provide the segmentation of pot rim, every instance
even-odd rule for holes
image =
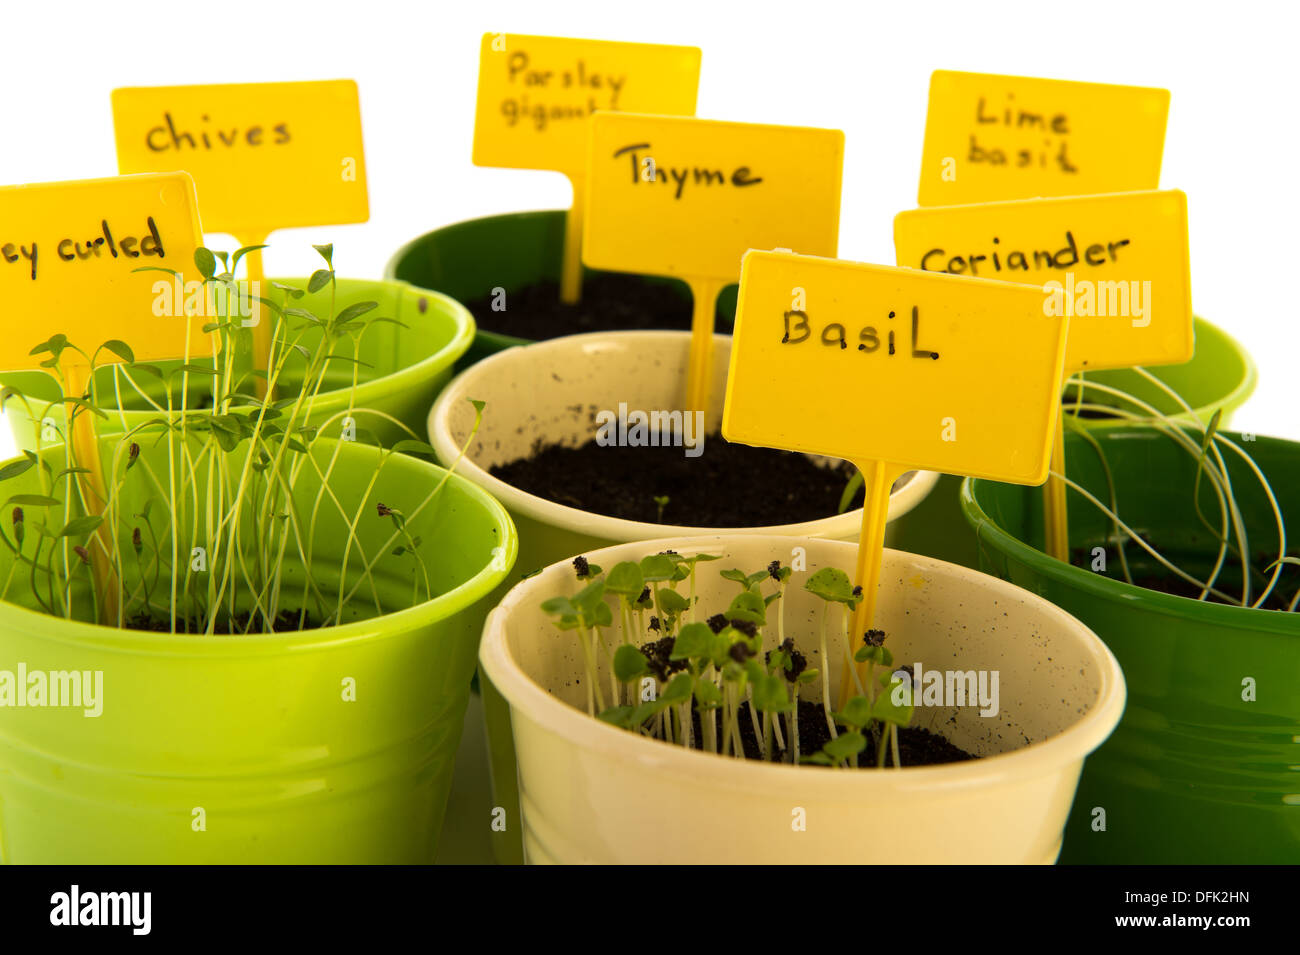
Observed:
[[[374,285],[392,285],[397,287],[399,309],[411,295],[433,299],[435,306],[452,324],[452,336],[441,348],[412,364],[404,365],[390,373],[358,384],[355,390],[355,402],[362,413],[369,402],[386,393],[409,390],[420,385],[443,368],[450,369],[471,346],[477,333],[476,321],[466,307],[455,299],[441,292],[420,287],[404,280],[386,277],[381,279],[341,276],[339,280]],[[353,389],[347,387],[318,393],[311,401],[316,404],[323,404],[347,395]],[[157,413],[149,409],[133,409],[124,411],[114,407],[106,409],[115,417],[119,415],[149,417]],[[300,277],[268,277],[265,281],[282,283],[298,281]]]
[[[1140,587],[1057,560],[1024,542],[997,523],[982,507],[976,497],[974,479],[967,478],[962,481],[959,500],[963,515],[975,533],[981,547],[989,546],[1024,564],[1048,579],[1109,602],[1140,606],[1143,611],[1178,618],[1196,617],[1208,623],[1231,628],[1294,636],[1300,634],[1300,613],[1245,607],[1209,602]],[[1104,439],[1122,431],[1144,435],[1150,438],[1160,437],[1159,432],[1143,425],[1129,425],[1124,428],[1111,428],[1096,437]],[[1257,441],[1293,444],[1282,439],[1260,436]],[[1240,432],[1224,432],[1235,435]]]
[[[932,791],[937,787],[953,791],[999,784],[1013,778],[1044,777],[1086,757],[1111,734],[1123,714],[1127,688],[1119,663],[1104,642],[1087,626],[1048,601],[1005,581],[947,562],[886,548],[885,552],[921,562],[941,576],[964,578],[1033,603],[1086,646],[1099,671],[1101,687],[1094,705],[1065,730],[1028,746],[967,762],[848,773],[830,772],[809,776],[824,767],[771,764],[722,757],[635,735],[600,721],[558,699],[530,678],[514,659],[507,646],[505,621],[512,609],[528,600],[538,575],[518,583],[488,616],[479,653],[480,665],[510,706],[523,711],[529,720],[579,746],[616,760],[635,760],[660,772],[707,780],[708,784],[740,790],[805,794],[813,783],[845,798],[864,798],[866,793],[888,790],[900,793]],[[742,537],[742,543],[789,547],[790,538],[776,535],[717,535],[625,542],[589,552],[586,556],[604,565],[621,558],[620,551],[669,548],[687,553],[726,547],[729,538]],[[818,539],[814,544],[844,551],[844,565],[853,566],[856,543]]]
[[[153,657],[208,658],[217,655],[224,659],[273,656],[293,652],[306,652],[376,641],[444,620],[468,608],[494,590],[508,575],[518,556],[518,534],[508,511],[482,488],[454,472],[448,482],[466,493],[490,518],[499,535],[495,546],[505,547],[502,569],[494,569],[490,561],[465,582],[433,599],[389,613],[341,625],[291,633],[259,633],[240,636],[220,635],[190,635],[129,630],[101,624],[62,618],[0,600],[0,634],[16,626],[54,642],[100,652],[149,655]],[[409,455],[398,455],[399,460],[440,474],[447,469]],[[321,438],[317,440],[331,446],[340,443],[336,438]],[[342,447],[342,456],[355,453],[353,448]],[[119,435],[105,435],[100,441],[116,440]]]
[[[1194,316],[1194,327],[1207,329],[1220,338],[1241,361],[1243,366],[1241,375],[1231,390],[1210,403],[1195,407],[1189,411],[1167,416],[1172,423],[1206,424],[1217,409],[1221,410],[1226,418],[1240,409],[1256,390],[1258,383],[1258,368],[1252,356],[1239,341],[1221,327],[1200,316]],[[1080,419],[1080,424],[1087,429],[1097,431],[1118,429],[1152,420],[1148,418],[1135,421],[1104,419]],[[1158,378],[1161,366],[1153,366],[1147,370]],[[1102,373],[1109,370],[1121,371],[1126,369],[1102,369],[1097,372]],[[1064,409],[1069,403],[1063,402]]]
[[[550,501],[523,491],[493,476],[466,455],[456,470],[481,486],[512,511],[549,525],[558,525],[597,539],[622,541],[647,540],[670,536],[779,534],[787,536],[856,536],[862,524],[862,508],[801,523],[734,528],[660,524],[611,517]],[[487,357],[457,375],[438,396],[430,410],[427,429],[430,442],[441,461],[454,461],[461,448],[453,438],[449,422],[452,409],[473,392],[472,383],[482,376],[498,375],[511,378],[510,364],[521,361],[546,362],[550,353],[600,342],[626,343],[641,340],[689,340],[690,331],[647,330],[639,331],[595,332],[550,339],[508,348]],[[917,470],[905,485],[891,493],[889,522],[909,512],[928,495],[939,479],[938,472]],[[714,334],[714,343],[730,342],[730,336]]]

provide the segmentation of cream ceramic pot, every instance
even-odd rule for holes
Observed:
[[[998,673],[997,715],[984,716],[973,706],[917,707],[915,724],[934,729],[981,759],[956,764],[854,771],[748,762],[688,750],[612,727],[586,715],[581,651],[571,632],[559,632],[539,608],[543,599],[578,589],[570,565],[561,562],[515,586],[487,620],[479,665],[509,704],[518,761],[524,852],[531,863],[804,863],[865,864],[950,863],[1053,863],[1084,760],[1112,732],[1124,708],[1125,684],[1117,662],[1097,636],[1073,617],[1025,590],[959,566],[886,549],[875,625],[885,628],[896,662]],[[586,555],[603,568],[663,550],[724,555],[724,561],[703,564],[696,584],[703,608],[726,603],[735,587],[710,567],[758,567],[777,557],[788,563],[796,546],[806,551],[806,572],[796,572],[787,593],[785,628],[815,667],[819,601],[803,589],[801,581],[821,567],[853,568],[855,549],[851,543],[760,535],[722,535],[624,544]],[[838,686],[838,665],[831,663],[831,687]]]
[[[491,467],[528,456],[539,443],[578,446],[595,438],[597,411],[620,406],[648,411],[680,408],[684,397],[690,332],[598,332],[554,339],[500,351],[466,369],[446,387],[432,407],[428,420],[429,441],[446,467],[455,461],[473,426],[474,411],[468,399],[486,401],[482,425],[455,471],[484,489],[506,506],[519,532],[520,549],[513,578],[499,586],[491,601],[496,602],[518,579],[548,565],[600,547],[623,542],[708,533],[773,534],[855,540],[862,521],[861,509],[802,523],[762,527],[720,529],[648,523],[610,517],[553,502],[521,490],[490,475]],[[488,682],[482,681],[494,803],[514,819],[518,811],[507,708]],[[894,521],[921,502],[939,479],[935,472],[913,472],[897,484],[890,498],[889,519]],[[715,430],[721,417],[731,340],[729,336],[715,336],[712,402],[705,419],[706,434]],[[523,861],[517,837],[498,833],[493,840],[498,861],[509,864]]]
[[[739,528],[705,528],[634,521],[605,516],[552,502],[513,487],[489,474],[491,467],[529,456],[539,443],[578,446],[596,437],[596,414],[601,410],[616,411],[622,402],[630,409],[665,410],[681,408],[684,396],[690,332],[644,332],[582,334],[506,349],[472,366],[449,383],[432,407],[428,421],[429,439],[444,467],[456,459],[472,428],[475,413],[467,398],[487,402],[481,427],[456,472],[482,487],[505,505],[519,528],[521,546],[516,578],[564,558],[613,543],[706,533],[807,536],[856,540],[862,517],[861,509],[797,524]],[[889,516],[892,521],[919,504],[939,478],[934,472],[914,472],[897,484],[890,498]],[[721,416],[731,339],[715,335],[712,405],[706,414],[706,433],[715,431]]]

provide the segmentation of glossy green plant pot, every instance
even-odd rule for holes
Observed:
[[[123,630],[45,615],[36,606],[21,574],[0,604],[0,672],[102,673],[98,717],[76,707],[0,707],[0,861],[8,863],[429,863],[436,853],[486,605],[484,598],[505,579],[517,553],[517,536],[504,508],[473,484],[454,475],[425,509],[409,515],[412,534],[421,535],[435,599],[413,603],[410,562],[387,557],[375,567],[376,594],[386,613],[376,616],[370,587],[348,604],[343,625],[301,632],[248,636],[197,636]],[[343,445],[329,484],[346,508],[363,507],[356,533],[367,554],[383,553],[393,525],[375,515],[375,501],[414,510],[445,472],[406,455],[393,455],[362,499],[379,450],[349,442]],[[346,526],[336,509],[321,508],[310,575],[325,594],[338,594]],[[304,584],[303,562],[287,559],[282,563],[286,593]],[[6,494],[38,491],[35,469],[4,484]],[[304,476],[295,489],[295,499],[309,510],[318,486]],[[141,452],[166,467],[166,444]],[[334,443],[321,439],[312,450],[325,463]],[[355,544],[346,586],[359,578]],[[0,555],[0,583],[7,575],[12,557]],[[100,444],[109,455],[112,437]]]
[[[1129,687],[1128,707],[1116,733],[1088,760],[1066,833],[1063,862],[1148,863],[1296,863],[1300,852],[1300,614],[1207,603],[1125,584],[1113,544],[1106,549],[1106,570],[1094,573],[1092,547],[1107,545],[1108,519],[1075,491],[1068,494],[1071,545],[1088,548],[1085,566],[1068,565],[1043,554],[1042,490],[973,479],[962,486],[962,508],[979,541],[981,568],[1048,599],[1084,622],[1104,640],[1120,661]],[[1111,427],[1093,431],[1113,472],[1120,515],[1172,561],[1195,575],[1206,575],[1213,562],[1212,540],[1197,519],[1192,502],[1197,462],[1161,433],[1146,427]],[[1242,444],[1266,475],[1292,528],[1300,527],[1300,444],[1262,437]],[[1277,531],[1265,494],[1237,456],[1224,452],[1253,553],[1277,552]],[[1077,435],[1068,435],[1066,449],[1068,474],[1102,501],[1109,498],[1097,453]],[[1125,548],[1136,579],[1159,566],[1131,542]],[[1205,485],[1200,499],[1208,517],[1217,522],[1217,503]],[[1299,578],[1292,567],[1284,579],[1289,597]],[[1225,586],[1240,581],[1239,572],[1221,578]]]
[[[1196,351],[1189,363],[1149,368],[1151,373],[1180,394],[1202,422],[1208,423],[1215,411],[1222,409],[1221,426],[1227,426],[1233,413],[1246,401],[1257,385],[1257,370],[1246,350],[1224,331],[1200,318],[1195,320]],[[961,477],[940,475],[937,487],[921,504],[896,522],[893,547],[976,568],[979,564],[975,535],[962,517],[960,501]],[[1126,391],[1171,417],[1181,416],[1181,409],[1160,389],[1129,368],[1088,373],[1089,379]],[[1094,429],[1115,427],[1120,423],[1106,419],[1083,419],[1084,425]],[[1114,405],[1118,400],[1092,391],[1086,399],[1093,403]]]
[[[406,327],[379,321],[365,331],[361,347],[358,385],[354,393],[351,387],[354,364],[341,361],[329,363],[325,389],[312,399],[307,423],[318,425],[352,407],[385,413],[408,427],[421,438],[428,407],[451,376],[454,363],[470,347],[475,331],[473,317],[455,300],[396,281],[338,279],[335,312],[357,302],[377,301],[376,315],[397,319]],[[120,394],[125,409],[97,422],[99,433],[127,430],[152,418],[157,412],[123,380],[114,383],[114,369],[105,367],[97,374],[95,384],[100,408],[117,408],[116,396]],[[41,444],[63,441],[64,412],[60,405],[45,411],[46,404],[58,397],[57,384],[44,372],[0,374],[0,384],[16,388],[30,399],[34,414],[45,422]],[[4,407],[18,448],[36,450],[38,425],[19,401],[11,399]],[[386,446],[413,436],[379,414],[356,414],[357,427],[369,430]],[[301,364],[291,361],[277,386],[279,397],[294,396],[301,388]],[[293,307],[304,308],[324,317],[330,310],[329,287],[293,302]],[[140,374],[135,380],[150,398],[165,407],[165,387],[156,377]],[[191,405],[210,398],[210,386],[191,389]],[[306,278],[268,280],[306,289]],[[340,433],[341,419],[336,419],[325,433],[336,436]],[[131,344],[128,332],[116,335]],[[278,302],[280,293],[273,291],[269,297]],[[346,344],[346,355],[352,356],[352,345]]]
[[[444,293],[463,303],[490,297],[498,287],[508,294],[544,280],[559,281],[566,220],[565,210],[545,210],[489,216],[460,222],[426,233],[399,249],[388,263],[385,276]],[[461,369],[499,350],[532,341],[479,328],[472,346],[457,367]],[[719,295],[716,331],[728,333],[734,320],[737,286],[729,286]],[[678,291],[685,303],[691,301],[688,287],[680,281],[647,277],[646,282],[669,284]]]

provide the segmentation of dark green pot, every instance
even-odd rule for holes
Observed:
[[[385,272],[386,276],[442,293],[463,303],[487,297],[498,287],[509,293],[544,280],[559,281],[566,217],[565,210],[547,210],[497,215],[468,220],[434,230],[406,244],[390,259]],[[471,347],[457,365],[458,370],[504,348],[525,344],[531,340],[479,329]],[[728,334],[734,319],[737,286],[729,286],[719,295],[717,331]],[[677,280],[647,277],[646,282],[666,282],[678,290],[685,302],[691,300],[688,286]]]
[[[1184,364],[1150,368],[1150,372],[1181,395],[1202,422],[1208,422],[1215,411],[1222,409],[1221,425],[1226,427],[1233,413],[1247,400],[1257,384],[1257,369],[1245,349],[1223,330],[1200,318],[1195,319],[1196,348],[1193,358]],[[979,565],[975,537],[962,517],[959,499],[962,478],[942,474],[935,489],[920,505],[891,525],[897,537],[890,546],[975,568]],[[1089,379],[1124,390],[1172,417],[1181,411],[1162,391],[1129,368],[1089,373]],[[1114,420],[1086,420],[1087,427],[1095,430],[1119,426]],[[1098,395],[1088,399],[1098,404],[1116,404],[1115,399]]]
[[[1042,489],[969,479],[962,487],[961,508],[978,538],[980,568],[1043,596],[1080,619],[1102,637],[1122,664],[1129,690],[1127,711],[1114,735],[1088,759],[1066,832],[1062,862],[1135,863],[1296,863],[1300,855],[1300,614],[1206,603],[1125,584],[1111,545],[1105,573],[1056,561],[1042,553]],[[1120,516],[1178,565],[1203,575],[1214,561],[1209,540],[1192,507],[1197,462],[1154,428],[1115,426],[1094,430],[1115,478]],[[1242,444],[1266,475],[1292,528],[1300,527],[1300,444],[1260,437]],[[1276,528],[1265,494],[1236,455],[1224,454],[1254,552],[1277,550]],[[1101,500],[1107,500],[1106,481],[1096,452],[1076,434],[1066,441],[1067,473]],[[1076,492],[1068,493],[1071,545],[1091,547],[1106,540],[1109,520]],[[1157,565],[1131,542],[1126,548],[1135,577]],[[1202,506],[1217,521],[1217,502],[1202,488]],[[1288,596],[1295,591],[1298,576],[1292,567],[1283,578]],[[1243,700],[1245,679],[1255,680],[1255,701]],[[1105,832],[1092,828],[1097,808],[1105,810]]]

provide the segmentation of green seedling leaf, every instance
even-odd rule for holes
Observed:
[[[635,728],[640,726],[648,719],[656,715],[668,706],[670,701],[665,697],[639,704],[632,712],[628,720],[628,728]]]
[[[310,293],[315,293],[328,286],[333,278],[333,272],[329,270],[323,269],[314,272],[309,279],[307,291]]]
[[[842,514],[847,512],[857,492],[862,488],[864,481],[863,477],[860,471],[855,471],[847,483],[842,493],[838,504],[837,513]]]
[[[614,706],[606,709],[597,715],[598,720],[626,729],[632,728],[631,717],[633,713],[633,708],[629,706]]]
[[[843,710],[833,714],[836,721],[843,725],[860,730],[866,727],[872,720],[872,708],[871,703],[865,696],[854,696],[848,700]]]
[[[658,598],[658,603],[660,611],[666,614],[675,615],[689,609],[689,600],[670,588],[664,588],[659,591]]]
[[[913,715],[912,690],[905,680],[891,680],[892,685],[887,692],[881,693],[876,699],[871,710],[873,718],[902,727],[909,726]]]
[[[332,269],[332,257],[334,249],[332,243],[320,245],[313,245],[313,248],[322,256],[328,267]]]
[[[19,476],[29,470],[35,463],[32,459],[26,458],[11,461],[0,467],[0,481],[9,480]]]
[[[822,750],[836,763],[842,762],[862,752],[866,746],[866,737],[861,733],[855,730],[841,734],[826,743]]]
[[[431,456],[435,456],[437,452],[426,442],[413,439],[403,439],[395,443],[391,450],[396,453],[417,454]]]
[[[613,625],[613,616],[612,611],[607,603],[603,600],[595,605],[594,617],[592,622],[594,626],[604,627]]]
[[[378,303],[374,301],[366,301],[352,304],[339,312],[335,319],[336,325],[344,325],[360,316],[378,308]]]
[[[729,620],[739,620],[759,626],[766,625],[766,604],[760,595],[751,590],[746,590],[734,598],[725,614]]]
[[[266,244],[247,246],[237,249],[232,255],[230,267],[232,271],[237,268],[239,263],[244,256],[255,251],[259,251],[268,247]]]
[[[816,681],[819,677],[819,669],[805,669],[797,678],[800,684],[808,684]]]
[[[604,580],[594,580],[588,584],[576,595],[572,599],[573,604],[587,621],[594,621],[596,606],[604,600],[606,584]]]
[[[578,611],[568,596],[561,595],[547,599],[541,605],[542,611],[551,617],[559,615],[572,617],[576,617]]]
[[[6,506],[13,505],[37,507],[44,507],[59,506],[63,503],[59,500],[48,496],[36,494],[18,494],[10,497],[6,502]]]
[[[194,252],[193,259],[197,269],[205,280],[212,280],[216,271],[216,259],[212,252],[208,249],[204,247],[199,247]]]
[[[622,561],[611,568],[606,578],[606,588],[610,592],[629,599],[634,599],[640,595],[645,585],[640,566],[636,562]]]
[[[755,709],[759,712],[767,712],[782,713],[792,711],[794,704],[788,693],[785,680],[779,676],[764,674],[757,679],[752,679],[753,689],[753,702]]]
[[[295,300],[300,299],[306,294],[304,290],[273,281],[269,282],[273,288],[284,293],[287,298]]]
[[[97,529],[103,521],[102,515],[85,515],[69,521],[55,536],[64,537],[80,537],[90,533]]]
[[[712,681],[707,679],[700,679],[695,682],[694,691],[694,696],[701,709],[714,709],[722,705],[722,693]]]
[[[809,755],[801,755],[800,760],[800,764],[808,764],[826,766],[832,766],[837,765],[837,761],[833,760],[823,752],[819,752]]]
[[[113,339],[103,343],[102,348],[108,350],[119,357],[129,364],[135,363],[134,352],[126,343],[119,340]]]
[[[666,704],[677,704],[685,702],[690,699],[693,693],[695,680],[690,673],[679,673],[667,684],[659,700]]]
[[[850,604],[854,601],[852,584],[847,574],[836,568],[823,568],[809,577],[805,584],[805,589],[824,600],[831,602]]]
[[[159,379],[160,380],[164,378],[164,373],[160,367],[154,364],[146,363],[132,363],[130,370],[132,373],[141,372]]]
[[[640,569],[645,583],[666,581],[672,579],[674,572],[674,563],[667,555],[655,554],[643,558],[640,563]]]
[[[638,648],[630,644],[624,644],[619,646],[615,652],[613,660],[615,676],[621,682],[628,682],[648,672],[648,660]]]
[[[685,625],[677,636],[669,660],[696,659],[710,654],[715,635],[706,623],[696,622]]]
[[[747,589],[749,585],[747,575],[743,571],[733,568],[720,571],[720,576],[725,579],[739,583],[743,588]]]

